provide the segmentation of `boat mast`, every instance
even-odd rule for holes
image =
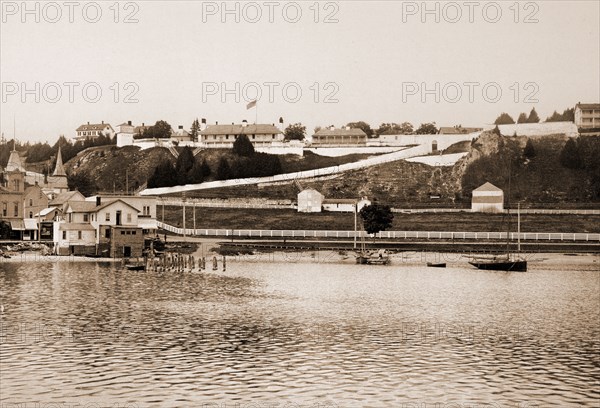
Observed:
[[[517,234],[518,246],[517,251],[519,254],[521,249],[520,246],[520,202],[518,202],[518,208],[517,212],[518,218],[518,236]]]
[[[509,157],[509,163],[508,170],[509,168],[508,181],[508,187],[507,208],[507,219],[508,217],[507,226],[507,242],[506,247],[507,245],[506,251],[507,257],[510,257],[510,220],[511,222],[510,213],[510,203],[511,181],[511,162]]]

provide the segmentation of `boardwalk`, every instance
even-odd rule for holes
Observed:
[[[317,230],[268,230],[234,229],[225,230],[217,229],[181,229],[158,221],[158,227],[169,232],[179,235],[206,237],[255,238],[314,238],[335,239],[361,237],[370,237],[365,231],[339,231]],[[433,231],[385,231],[376,235],[376,238],[408,240],[413,239],[436,240],[506,240],[507,232],[455,232]],[[573,242],[600,242],[600,234],[574,233],[520,233],[520,240],[525,241],[550,241]],[[516,241],[519,234],[515,232],[510,232],[510,240]]]

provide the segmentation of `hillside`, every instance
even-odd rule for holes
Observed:
[[[304,188],[311,187],[320,191],[328,198],[348,198],[366,195],[398,207],[446,207],[469,208],[472,190],[488,180],[507,192],[511,183],[511,203],[520,201],[524,207],[592,207],[597,208],[600,204],[600,138],[583,137],[582,149],[587,167],[583,169],[569,169],[560,164],[560,153],[568,138],[560,135],[531,138],[536,153],[535,157],[527,159],[523,155],[527,137],[502,137],[490,132],[485,132],[469,146],[469,154],[451,167],[433,167],[422,164],[399,161],[348,172],[334,177],[299,181]],[[297,190],[293,184],[262,186],[252,185],[199,191],[188,195],[211,198],[246,197],[296,199]]]
[[[155,168],[156,164],[164,160],[175,161],[174,156],[165,148],[157,148],[145,150],[141,150],[137,147],[128,147],[118,148],[114,146],[103,146],[86,149],[66,163],[66,169],[70,180],[74,181],[79,189],[86,189],[88,193],[98,191],[125,191],[127,182],[130,190],[134,190],[144,184]]]

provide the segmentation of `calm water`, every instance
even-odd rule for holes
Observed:
[[[135,407],[345,407],[496,407],[599,407],[600,401],[600,275],[597,262],[583,265],[542,263],[532,265],[529,273],[483,272],[458,263],[444,270],[399,262],[387,267],[363,266],[304,256],[290,259],[274,256],[229,260],[226,272],[170,274],[125,271],[111,265],[72,263],[0,263],[0,291],[3,307],[0,352],[0,399],[3,408],[18,403],[27,408],[42,404]]]

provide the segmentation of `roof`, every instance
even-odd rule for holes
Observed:
[[[86,202],[94,205],[94,210],[98,211],[105,208],[118,202],[121,202],[137,211],[137,213],[141,211],[132,205],[121,199],[117,199],[115,200],[111,200],[103,203],[99,206],[95,206],[95,203]]]
[[[36,216],[40,215],[38,216],[44,217],[50,213],[56,211],[62,211],[57,207],[49,207],[44,209],[43,209],[37,214],[34,215]]]
[[[61,223],[59,226],[59,230],[63,231],[82,230],[86,230],[90,231],[95,229],[91,224],[83,223]]]
[[[10,154],[8,162],[6,166],[5,171],[9,172],[13,171],[17,171],[26,172],[25,168],[24,168],[19,154],[16,150],[12,150]]]
[[[61,205],[69,201],[84,201],[85,197],[78,191],[76,190],[72,190],[74,191],[69,191],[58,194],[54,199],[50,201],[50,205]],[[82,196],[78,200],[74,200],[75,196]]]
[[[313,188],[307,188],[300,191],[299,195],[300,194],[306,192],[316,192],[320,194],[322,194],[319,191]]]
[[[439,134],[466,134],[478,132],[484,130],[481,128],[474,128],[466,127],[457,126],[453,127],[441,127],[439,130]]]
[[[257,134],[279,134],[283,133],[275,126],[270,124],[248,124],[247,126],[243,126],[240,124],[236,124],[232,125],[213,125],[209,126],[204,130],[199,133],[202,135],[240,135],[244,134],[248,135]]]
[[[26,218],[28,219],[24,219],[24,222],[25,230],[37,230],[38,228],[37,220],[32,218]]]
[[[73,202],[68,202],[67,207],[67,209],[70,208],[71,212],[78,213],[87,213],[94,212],[97,208],[95,204],[96,203],[84,201],[71,201]]]
[[[60,146],[59,146],[57,154],[57,158],[55,168],[53,174],[53,176],[58,177],[58,176],[65,177],[67,176],[63,165],[62,158],[61,150]]]
[[[25,230],[25,225],[24,221],[19,219],[20,220],[12,220],[10,221],[11,229],[14,230],[22,231]]]
[[[103,130],[107,127],[111,128],[112,129],[111,125],[107,123],[95,124],[88,124],[90,123],[79,126],[76,130],[77,131],[98,131]]]
[[[322,129],[313,135],[316,136],[355,136],[366,137],[366,133],[362,129],[356,128],[352,128],[348,129],[344,128],[338,129]]]
[[[587,103],[581,104],[583,103],[579,103],[575,106],[578,107],[581,109],[590,110],[600,109],[600,103],[590,103],[592,104]]]
[[[489,182],[486,182],[481,186],[474,190],[473,191],[483,192],[484,191],[492,191],[496,192],[498,191],[502,191],[501,189],[495,186]]]
[[[353,205],[357,203],[357,200],[353,199],[338,199],[332,198],[334,199],[327,199],[323,200],[323,204],[351,204]]]

